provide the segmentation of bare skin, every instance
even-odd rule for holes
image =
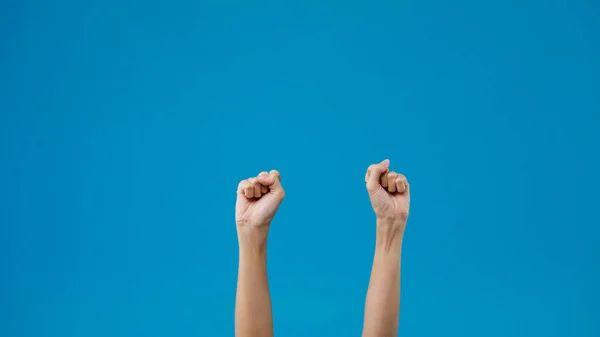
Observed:
[[[399,321],[400,299],[400,267],[403,236],[409,212],[410,200],[410,189],[406,178],[402,175],[389,170],[389,160],[385,160],[378,164],[371,165],[368,169],[365,179],[367,189],[376,218],[376,245],[370,281],[366,299],[363,332],[363,337],[388,337],[397,336]]]
[[[266,250],[269,227],[281,202],[286,195],[281,185],[279,172],[274,170],[268,173],[262,171],[258,176],[244,180],[238,185],[236,208],[236,223],[239,245],[239,264],[235,314],[235,337],[273,337],[272,309],[267,277],[266,260]],[[363,333],[363,337],[387,337],[396,336],[398,331],[400,292],[400,262],[403,235],[407,220],[410,202],[409,186],[404,176],[389,170],[389,159],[369,167],[365,179],[372,206],[376,216],[376,246],[370,282],[366,300]]]
[[[235,314],[235,337],[273,337],[272,307],[268,285],[266,262],[266,250],[269,227],[280,204],[286,195],[281,185],[279,172],[273,169],[270,173],[261,172],[258,176],[244,180],[238,186],[236,206],[236,224],[239,246],[239,262]]]

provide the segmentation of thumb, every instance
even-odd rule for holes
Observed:
[[[386,159],[378,164],[374,164],[369,167],[365,179],[367,183],[367,188],[369,192],[375,191],[380,185],[380,179],[381,175],[387,171],[390,163],[389,159]]]
[[[257,177],[259,182],[264,185],[269,187],[270,192],[283,197],[285,193],[281,184],[280,179],[280,174],[277,170],[273,170],[267,175],[262,175]]]

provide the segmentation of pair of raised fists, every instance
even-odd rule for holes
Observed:
[[[281,184],[281,178],[278,171],[273,170],[269,172],[262,172],[257,176],[241,181],[238,186],[236,208],[236,225],[241,228],[260,228],[267,229],[286,193]],[[390,162],[386,159],[378,164],[369,165],[365,178],[367,190],[374,210],[378,220],[388,221],[399,225],[403,227],[408,217],[410,201],[410,188],[405,176],[388,170]]]

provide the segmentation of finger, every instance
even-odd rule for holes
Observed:
[[[259,184],[255,184],[254,187],[254,198],[260,198],[262,195],[261,186],[263,185]]]
[[[254,196],[254,184],[248,178],[247,182],[248,181],[247,185],[245,187],[244,192],[246,197],[249,198],[253,198]]]
[[[252,194],[254,198],[260,198],[261,194],[260,191],[260,184],[257,179],[258,178],[250,178],[248,180],[251,186],[252,190]]]
[[[386,189],[387,189],[388,185],[388,172],[384,172],[381,176],[380,181],[381,186]]]
[[[269,174],[265,176],[265,175],[258,177],[259,182],[264,185],[267,186],[270,192],[282,196],[286,195],[285,194],[280,182],[280,175],[278,171],[276,170],[272,170]]]
[[[254,185],[254,197],[256,198],[260,198],[262,194],[261,190],[261,186],[263,186],[257,181],[259,180],[255,180]]]
[[[381,185],[379,184],[381,175],[388,170],[390,161],[387,159],[380,163],[371,165],[367,171],[365,180],[367,181],[367,189],[370,191],[374,191]]]
[[[240,194],[244,194],[245,196],[245,190],[247,186],[250,183],[246,180],[242,180],[238,185],[238,190],[236,191]]]
[[[407,189],[407,182],[405,176],[401,174],[399,174],[396,176],[395,183],[397,192],[402,193],[404,193]]]
[[[388,175],[388,190],[391,194],[392,193],[396,192],[396,189],[395,180],[397,176],[398,175],[394,172],[390,172]]]
[[[260,184],[260,180],[259,179],[260,189],[261,194],[265,194],[269,192],[269,188],[261,183]],[[269,173],[265,171],[261,171],[257,177],[258,178],[266,176],[270,175],[269,174]]]
[[[271,170],[269,173],[276,176],[279,182],[281,181],[281,176],[278,170]]]

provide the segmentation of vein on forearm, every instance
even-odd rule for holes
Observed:
[[[400,254],[402,245],[403,235],[403,230],[393,227],[386,227],[382,226],[383,228],[379,227],[377,228],[376,241],[376,253],[395,254]]]

